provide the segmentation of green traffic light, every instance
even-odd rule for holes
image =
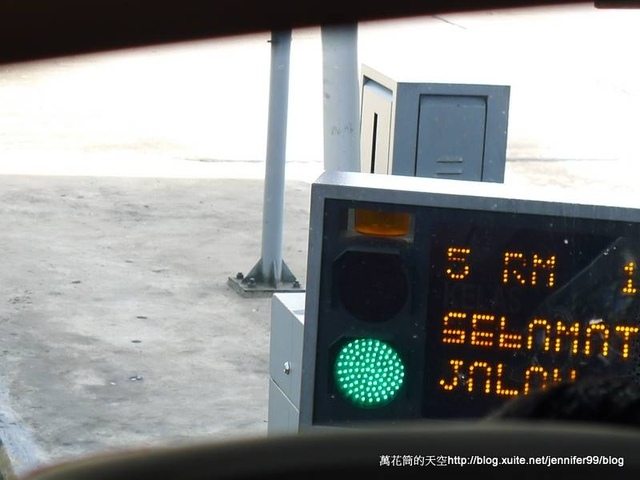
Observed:
[[[404,372],[404,365],[396,350],[386,343],[376,339],[357,339],[351,341],[342,347],[337,356],[334,368],[334,379],[338,388],[345,398],[357,406],[365,408],[376,408],[387,404],[395,398],[403,384]]]

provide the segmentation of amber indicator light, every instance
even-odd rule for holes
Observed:
[[[354,224],[355,230],[359,233],[368,235],[389,237],[402,236],[407,235],[410,228],[411,214],[404,212],[394,212],[364,209],[355,209],[355,220]]]

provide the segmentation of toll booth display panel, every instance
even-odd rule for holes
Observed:
[[[615,375],[635,375],[637,371],[640,307],[636,282],[636,266],[640,258],[640,246],[637,228],[626,224],[580,219],[570,222],[560,218],[519,215],[474,214],[459,211],[448,214],[449,220],[432,223],[430,275],[428,284],[423,414],[428,417],[482,416],[505,400],[554,383],[586,376]]]
[[[611,375],[639,375],[640,305],[639,297],[640,227],[637,223],[557,216],[326,200],[316,352],[313,418],[315,424],[339,424],[389,419],[482,417],[516,395],[524,395],[553,383],[590,376]]]

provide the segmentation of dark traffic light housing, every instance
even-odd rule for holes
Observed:
[[[540,198],[516,198],[506,185],[328,171],[314,184],[312,195],[300,411],[300,428],[315,426],[356,426],[368,422],[481,417],[511,398],[557,382],[595,375],[637,375],[640,332],[640,303],[636,275],[640,252],[640,211],[620,206],[594,206],[580,200],[553,202]]]

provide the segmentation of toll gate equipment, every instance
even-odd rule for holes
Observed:
[[[362,69],[361,159],[361,172],[495,182],[503,182],[505,170],[510,87],[499,85],[474,85],[397,81],[363,64]]]
[[[316,272],[309,277],[304,314],[304,346],[301,361],[297,427],[305,428],[358,426],[367,422],[480,417],[510,398],[555,382],[596,375],[638,375],[640,302],[638,263],[640,259],[640,210],[618,205],[590,205],[590,197],[571,196],[549,201],[549,191],[514,192],[503,184],[333,172],[326,172],[312,187],[308,272]]]

